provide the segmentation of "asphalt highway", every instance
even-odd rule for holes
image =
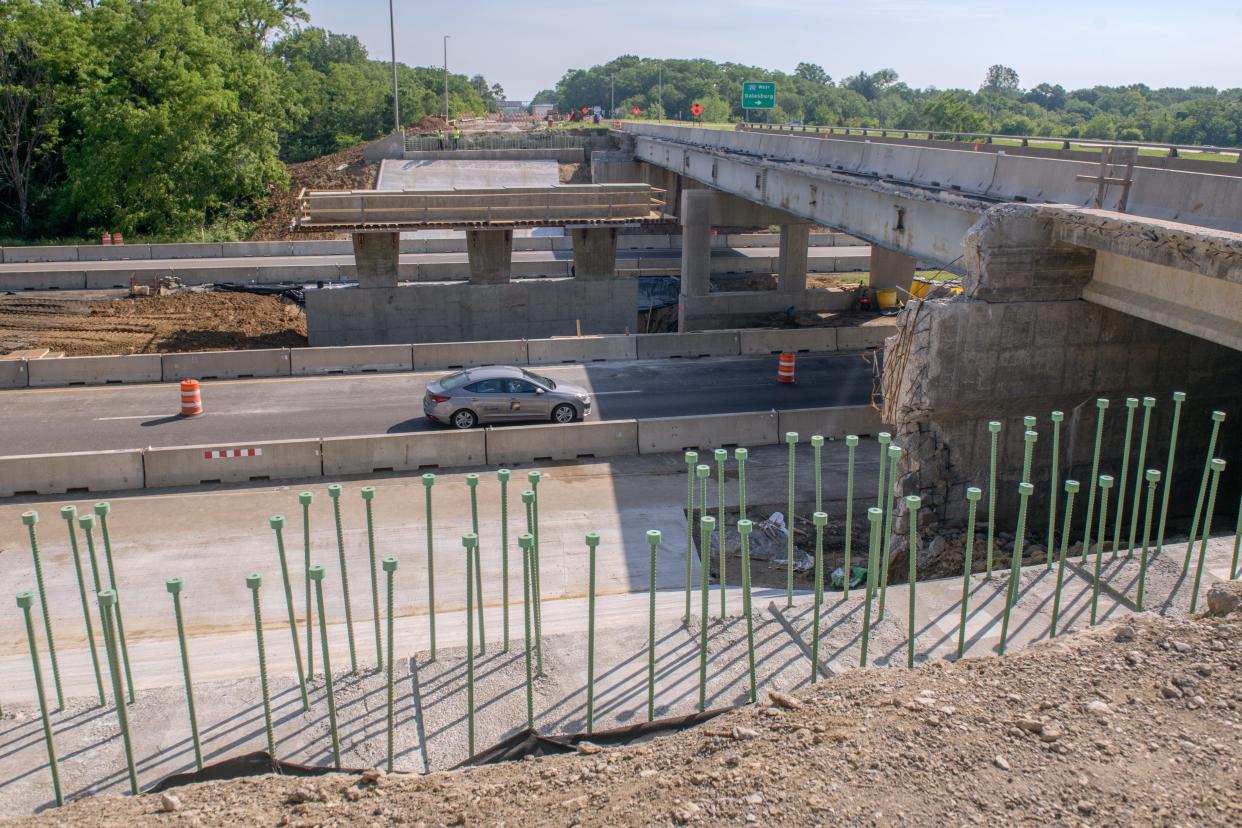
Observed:
[[[447,372],[430,372],[204,382],[204,415],[181,419],[177,384],[57,388],[0,391],[0,455],[68,452],[411,432],[444,428],[423,418],[422,399],[427,382]],[[601,363],[533,368],[555,380],[578,385],[593,393],[592,420],[667,417],[864,404],[870,398],[873,370],[860,354],[799,355],[796,386],[776,383],[777,357],[771,356]]]

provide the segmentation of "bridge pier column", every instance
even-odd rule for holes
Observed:
[[[800,294],[805,291],[807,283],[810,225],[806,223],[792,223],[780,225],[778,291],[787,294]]]
[[[467,230],[467,248],[469,264],[469,280],[471,284],[502,284],[510,282],[511,274],[513,239],[512,229],[486,229],[484,230]]]
[[[397,287],[398,277],[400,242],[399,232],[381,232],[379,233],[354,233],[352,237],[355,260],[356,276],[360,288],[378,288]]]
[[[870,281],[871,297],[874,305],[876,301],[876,292],[880,290],[893,289],[900,287],[908,291],[914,276],[917,260],[913,257],[872,244],[870,254]]]
[[[679,332],[686,332],[686,306],[688,301],[692,303],[695,298],[707,296],[710,292],[712,207],[712,192],[704,190],[691,190],[682,193],[682,245],[678,328]]]
[[[571,228],[575,278],[582,280],[592,280],[611,279],[616,277],[617,230],[613,227]]]

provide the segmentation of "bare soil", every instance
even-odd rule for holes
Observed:
[[[601,825],[740,824],[1174,826],[1230,826],[1242,824],[1242,618],[1168,619],[1145,615],[1039,644],[1018,653],[905,670],[895,668],[851,670],[800,694],[775,694],[686,732],[643,744],[421,776],[333,776],[310,779],[267,777],[180,787],[171,803],[155,795],[82,800],[26,821],[32,824],[73,826],[190,825]]]
[[[240,293],[195,292],[165,296],[109,299],[69,299],[43,293],[0,297],[0,354],[32,348],[45,348],[71,356],[297,347],[307,345],[306,320],[302,308],[278,298]]]
[[[247,240],[255,241],[327,239],[348,238],[347,234],[325,233],[292,233],[292,223],[297,213],[297,198],[302,189],[329,190],[373,189],[378,178],[379,163],[366,163],[363,158],[363,144],[341,152],[302,162],[287,165],[290,181],[288,189],[274,189],[269,196],[269,211]]]

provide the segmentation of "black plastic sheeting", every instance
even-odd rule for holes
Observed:
[[[305,285],[301,283],[287,283],[253,284],[224,282],[213,284],[216,291],[248,293],[267,296],[280,296],[301,305],[305,303]]]
[[[265,751],[257,751],[206,766],[200,771],[173,775],[161,780],[150,792],[157,793],[191,784],[213,781],[222,781],[268,774],[296,777],[316,777],[334,773],[361,774],[362,770],[301,765],[274,759]]]
[[[680,284],[680,279],[668,276],[639,276],[638,309],[641,312],[677,305],[679,300]]]
[[[608,730],[557,736],[542,736],[530,729],[526,729],[460,763],[456,768],[475,767],[502,762],[520,760],[528,756],[548,756],[577,752],[577,745],[584,741],[603,746],[619,746],[646,739],[671,734],[697,726],[733,709],[732,707],[724,707],[686,716],[662,719]]]

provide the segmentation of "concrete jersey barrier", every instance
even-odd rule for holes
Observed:
[[[490,428],[487,433],[487,464],[494,465],[540,462],[546,460],[573,460],[586,457],[604,457],[633,455],[638,453],[638,436],[639,420],[610,420],[598,422],[584,422],[565,425],[532,425],[498,429]]]
[[[377,345],[371,346],[318,347],[290,349],[290,374],[296,376],[348,373],[392,372],[409,371],[413,369],[411,345]]]
[[[298,478],[316,478],[322,476],[320,440],[306,440],[266,441],[240,444],[201,445],[164,448],[148,448],[142,453],[146,488],[200,485],[206,483],[229,483]]]
[[[263,377],[290,376],[290,349],[228,351],[164,354],[163,359],[163,381],[168,382],[177,382],[183,379],[223,379]]]
[[[33,387],[84,385],[101,385],[117,383],[146,383],[159,382],[162,377],[162,364],[160,354],[141,354],[125,356],[90,356],[27,360],[28,384]]]
[[[416,471],[420,469],[462,467],[485,464],[487,456],[487,436],[483,430],[450,431],[351,437],[327,438],[322,439],[322,457],[323,475],[328,476],[385,472]]]
[[[22,388],[29,387],[28,376],[27,360],[21,359],[0,360],[0,389]]]
[[[0,457],[0,497],[9,497],[19,494],[62,494],[74,491],[102,492],[144,488],[144,461],[142,449],[128,450],[88,452]]]
[[[776,411],[762,412],[645,419],[638,421],[638,450],[640,454],[676,452],[686,449],[712,449],[730,446],[751,446],[776,444],[779,440],[779,423]]]
[[[869,405],[844,407],[788,410],[778,412],[778,431],[782,439],[784,434],[791,431],[799,434],[802,441],[806,441],[813,435],[820,435],[830,439],[840,439],[851,434],[862,436],[874,435],[884,428],[878,411]]]

